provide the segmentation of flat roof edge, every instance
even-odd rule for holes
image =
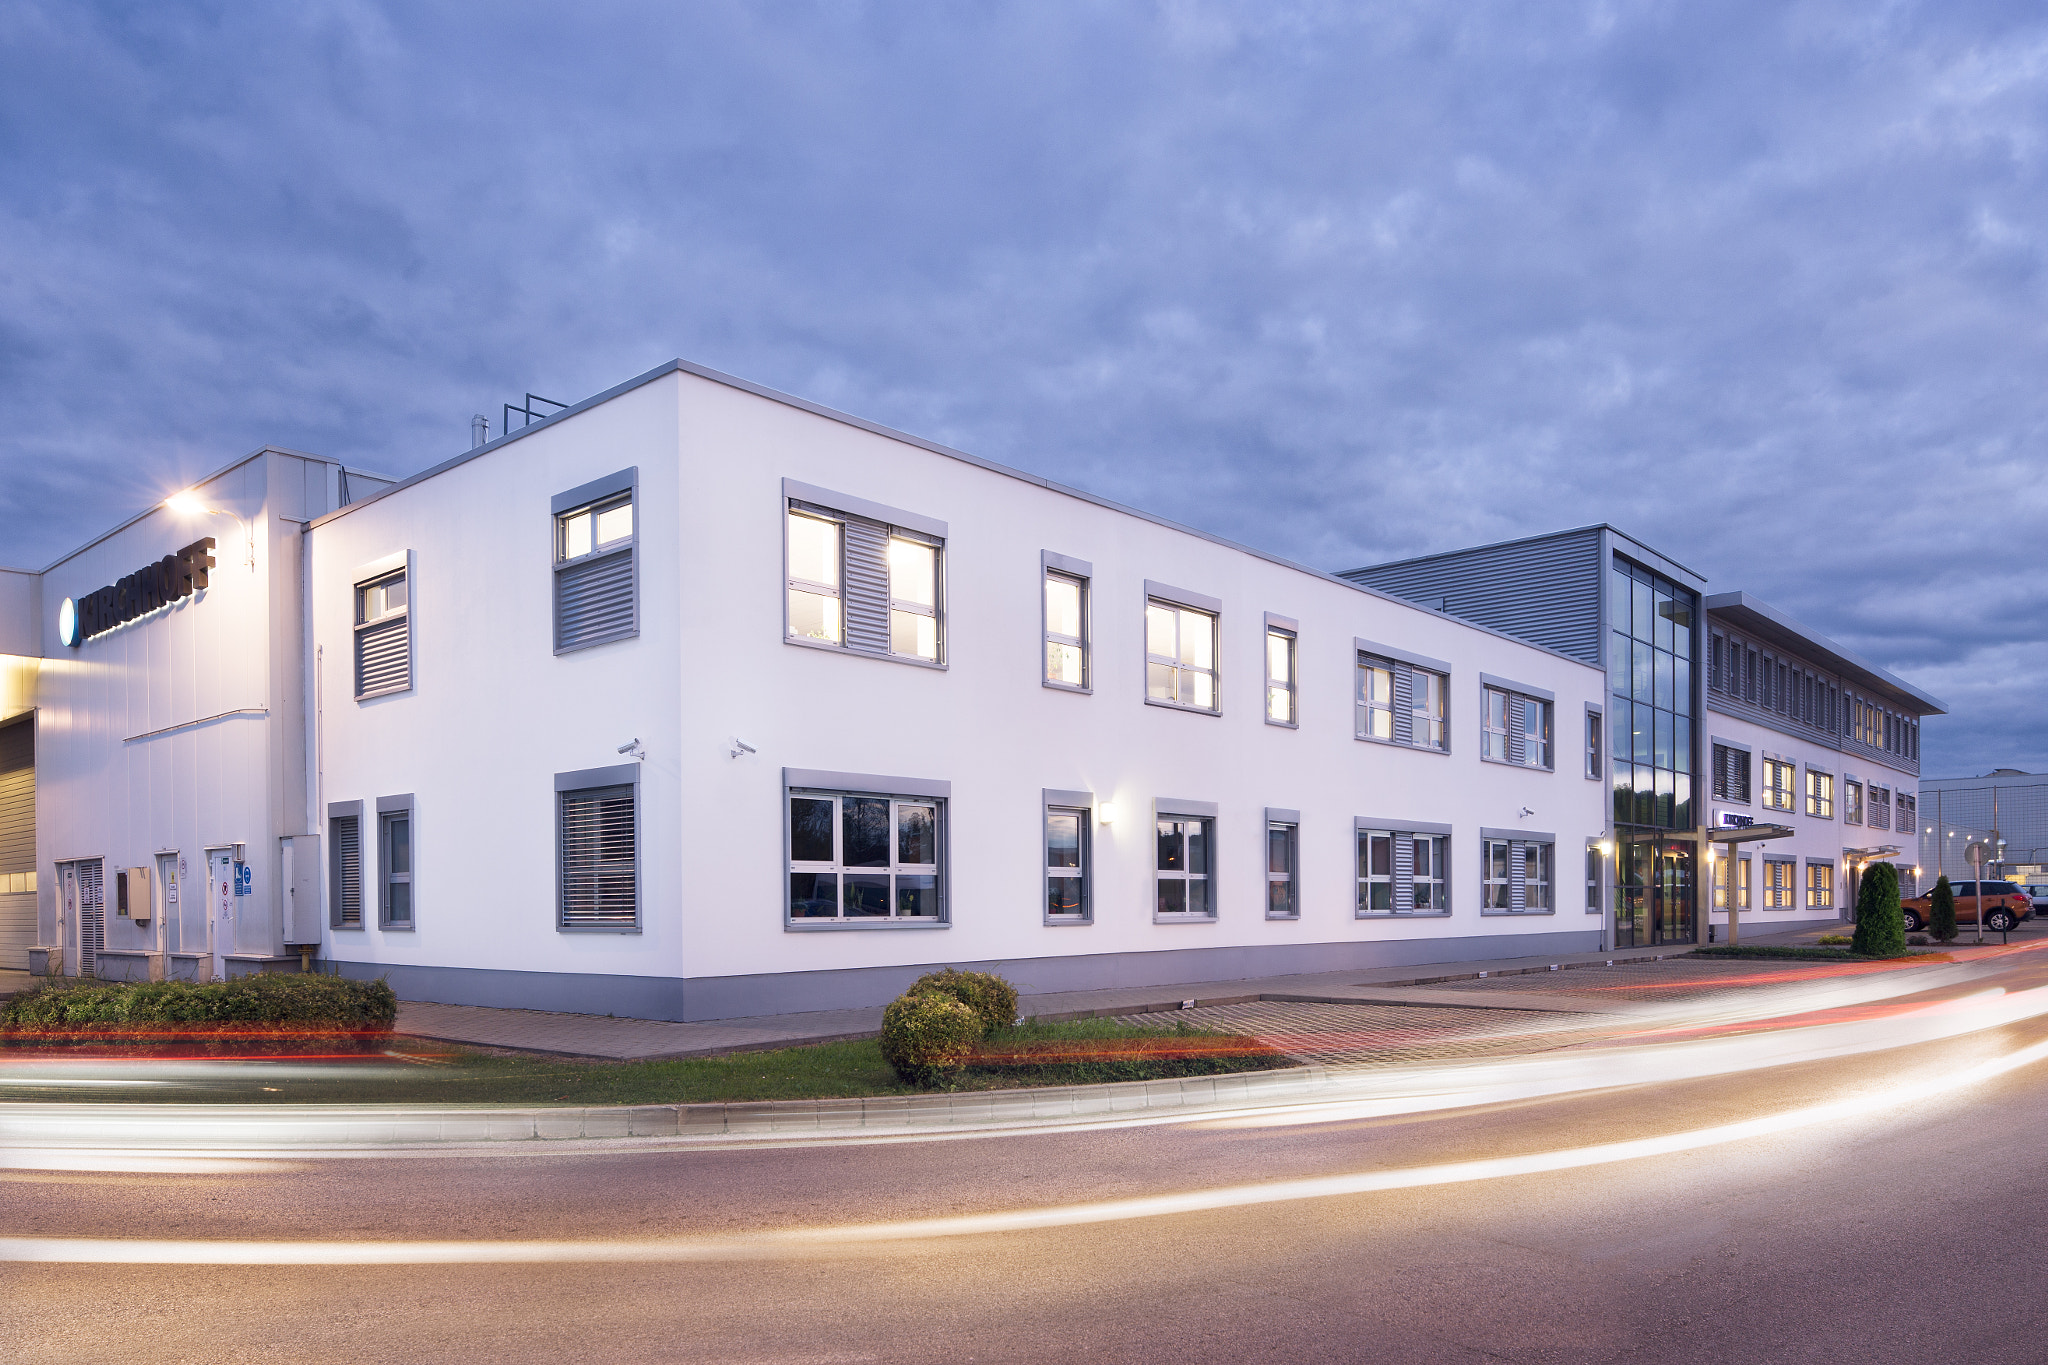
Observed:
[[[1911,700],[1930,708],[1922,714],[1949,714],[1946,703],[1886,670],[1865,660],[1742,590],[1708,596],[1703,603],[1707,611],[1749,612],[1797,640],[1811,643],[1821,652],[1845,667],[1842,671],[1864,674],[1865,680],[1890,689]]]
[[[1359,573],[1416,565],[1473,554],[1604,531],[1628,542],[1702,584],[1709,580],[1705,576],[1610,523],[1601,522],[1424,555],[1361,566],[1342,573]]]

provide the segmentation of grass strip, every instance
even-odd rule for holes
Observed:
[[[624,1062],[582,1061],[490,1053],[402,1037],[385,1056],[315,1062],[286,1060],[210,1061],[197,1076],[178,1077],[178,1084],[121,1085],[122,1074],[148,1075],[148,1065],[107,1068],[108,1085],[35,1084],[38,1073],[72,1078],[94,1063],[65,1048],[39,1049],[17,1044],[0,1052],[0,1099],[122,1102],[188,1102],[520,1107],[724,1103],[924,1094],[896,1077],[873,1038],[708,1057]],[[1244,1035],[1207,1032],[1184,1025],[1136,1026],[1105,1019],[1086,1019],[1005,1029],[985,1040],[980,1054],[948,1086],[956,1091],[1153,1079],[1287,1066],[1291,1059]],[[173,1076],[173,1062],[159,1076]]]

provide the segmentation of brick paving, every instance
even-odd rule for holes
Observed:
[[[1597,999],[1619,999],[1651,1003],[1678,1002],[1836,981],[1911,969],[1888,963],[1839,964],[1807,960],[1679,958],[1502,977],[1458,983],[1460,990],[1526,992]]]
[[[1299,1061],[1348,1066],[1385,1066],[1510,1055],[1571,1046],[1618,1036],[1627,1026],[1612,1024],[1589,1025],[1585,1016],[1517,1011],[1511,1014],[1488,1009],[1397,1005],[1252,1002],[1120,1017],[1122,1022],[1154,1027],[1168,1021],[1252,1035]]]

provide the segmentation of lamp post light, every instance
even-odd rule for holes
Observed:
[[[167,509],[186,516],[225,515],[234,519],[244,532],[246,549],[245,560],[247,566],[253,573],[256,568],[254,526],[231,509],[209,506],[195,491],[187,490],[170,496],[163,504]]]

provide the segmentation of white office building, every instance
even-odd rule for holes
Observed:
[[[1032,991],[1588,950],[1649,932],[1626,877],[1610,898],[1613,811],[1608,660],[1277,558],[679,361],[395,484],[297,453],[266,449],[40,572],[0,575],[0,965],[133,978],[320,968],[389,979],[405,998],[692,1020],[877,1003],[935,964],[994,967]],[[1676,565],[1602,527],[1614,574],[1631,574],[1703,652],[1700,614],[1669,607]],[[1697,934],[1693,903],[1652,898],[1671,942]]]

